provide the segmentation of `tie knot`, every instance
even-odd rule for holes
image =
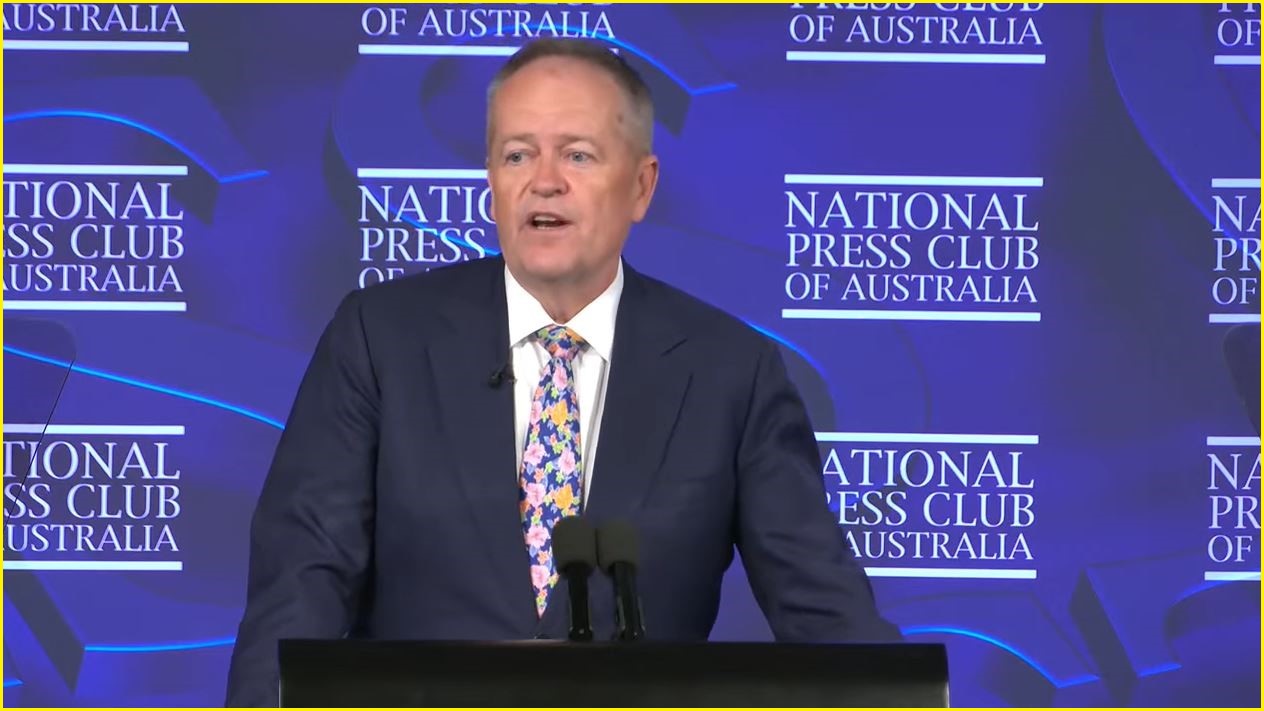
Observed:
[[[570,361],[581,349],[586,343],[579,335],[570,329],[557,325],[553,325],[539,330],[535,334],[553,358],[558,358]]]

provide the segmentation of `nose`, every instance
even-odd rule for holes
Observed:
[[[535,163],[535,171],[532,177],[531,186],[532,192],[542,197],[548,197],[566,192],[567,187],[566,182],[561,170],[559,162],[554,156],[544,155]]]

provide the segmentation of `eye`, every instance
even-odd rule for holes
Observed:
[[[523,163],[526,157],[524,151],[518,150],[508,152],[504,159],[507,164],[516,165]]]
[[[569,155],[570,161],[577,163],[584,163],[591,162],[592,158],[591,154],[581,151],[572,151]]]

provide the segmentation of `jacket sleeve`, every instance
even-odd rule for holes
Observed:
[[[246,602],[230,664],[226,702],[228,706],[277,706],[278,700],[277,641],[286,638],[338,638],[346,635],[356,616],[371,557],[374,508],[374,474],[378,436],[379,396],[356,292],[343,300],[319,341],[300,387],[266,479],[251,524]]]
[[[856,561],[827,503],[818,444],[803,401],[787,373],[779,350],[766,340],[755,370],[748,412],[738,451],[738,520],[737,543],[754,594],[777,640],[794,642],[901,641],[900,629],[880,616],[865,569]]]

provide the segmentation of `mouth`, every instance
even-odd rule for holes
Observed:
[[[545,231],[559,230],[570,225],[570,221],[564,217],[555,213],[545,212],[533,212],[528,214],[527,224],[530,228]]]

